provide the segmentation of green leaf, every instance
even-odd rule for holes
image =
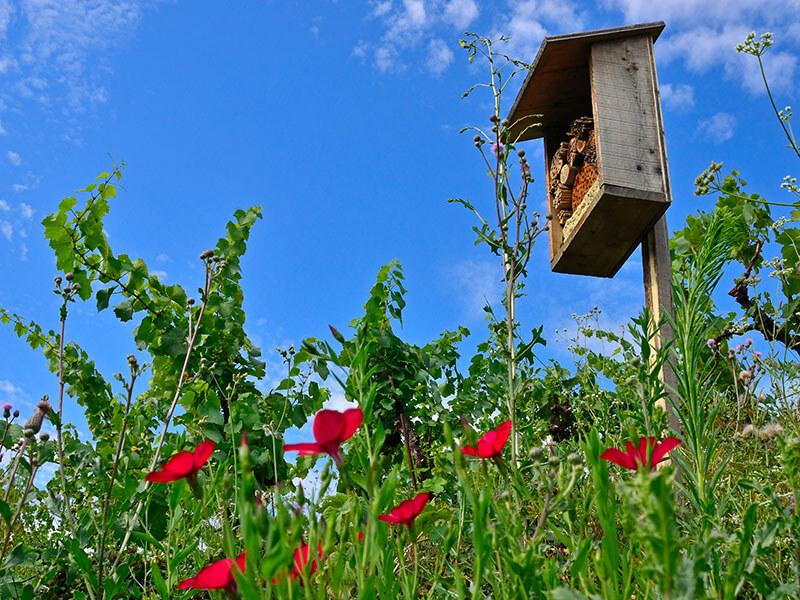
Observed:
[[[114,313],[120,321],[125,322],[129,321],[133,318],[134,310],[131,300],[126,300],[118,304],[114,309]]]
[[[102,311],[108,307],[110,298],[116,289],[116,285],[107,288],[98,290],[96,293],[96,306],[98,311]]]

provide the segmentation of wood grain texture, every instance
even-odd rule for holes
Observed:
[[[652,63],[650,59],[651,40],[647,35],[592,44],[590,51],[590,71],[593,107],[596,127],[599,160],[604,183],[651,192],[664,191],[662,159],[659,154],[660,147],[655,92],[653,86]]]

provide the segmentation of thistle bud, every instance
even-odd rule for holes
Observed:
[[[187,305],[189,306],[193,306],[195,303],[195,299],[193,298],[188,298],[187,301]]]
[[[35,435],[36,432],[30,427],[26,427],[23,431],[23,433],[24,437],[28,439],[32,439]]]
[[[74,278],[74,274],[71,272],[70,272],[65,275],[65,278],[67,282],[72,282]]]
[[[517,153],[520,158],[520,159],[524,158],[526,154],[524,149],[520,149]]]
[[[493,114],[489,116],[489,121],[493,123],[497,123],[500,120],[498,116],[494,114]]]
[[[339,342],[339,343],[344,344],[346,340],[345,339],[343,335],[333,326],[329,324],[329,329],[334,338]]]
[[[503,120],[502,118],[501,125],[504,127],[508,127],[509,123],[509,120],[506,118],[504,118]]]
[[[213,255],[214,254],[213,250],[208,249],[210,250],[206,250],[200,254],[200,259],[202,260],[206,260],[210,259]]]
[[[40,441],[44,443],[45,442],[47,442],[50,438],[50,434],[46,432],[42,432],[40,435]]]
[[[13,415],[14,418],[18,418],[20,416],[20,412],[17,408],[17,410],[14,410]]]
[[[549,466],[554,467],[560,466],[559,465],[561,461],[559,457],[555,455],[553,455],[548,458],[548,462]]]
[[[3,414],[4,418],[8,419],[11,415],[11,413],[12,405],[9,403],[7,403],[3,405]]]
[[[577,465],[581,464],[582,460],[582,458],[580,454],[576,452],[574,453],[569,454],[568,458],[568,462],[573,465]]]
[[[530,458],[534,460],[538,460],[541,459],[543,453],[543,449],[541,447],[535,446],[530,449],[528,454]]]
[[[61,276],[58,276],[54,277],[54,282],[57,287],[60,287],[62,283],[62,278]]]

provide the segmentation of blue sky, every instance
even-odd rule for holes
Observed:
[[[168,281],[196,289],[201,277],[198,254],[215,240],[236,208],[260,203],[266,218],[256,226],[244,267],[248,329],[273,364],[273,348],[327,333],[328,322],[342,328],[358,314],[379,266],[396,257],[404,264],[409,289],[404,336],[420,344],[463,323],[474,332],[465,352],[483,335],[482,298],[497,299],[499,272],[483,248],[473,248],[470,215],[445,201],[456,195],[487,207],[490,191],[469,136],[457,134],[461,125],[485,122],[489,112],[487,98],[460,99],[461,92],[486,75],[481,66],[469,65],[457,42],[463,30],[512,35],[509,53],[531,60],[544,35],[663,19],[668,27],[656,45],[674,197],[668,216],[672,230],[707,201],[692,196],[692,180],[713,159],[741,169],[753,189],[777,198],[781,179],[793,169],[753,65],[733,50],[749,31],[774,31],[777,41],[766,62],[782,105],[797,97],[800,3],[733,0],[729,2],[618,0],[584,3],[567,0],[466,0],[177,2],[88,0],[0,0],[0,305],[54,327],[58,301],[51,291],[54,263],[38,222],[63,198],[118,160],[127,162],[124,188],[106,224],[116,250],[143,258]],[[570,315],[601,307],[604,326],[618,328],[643,304],[640,254],[635,253],[613,281],[549,273],[546,239],[541,239],[531,266],[529,294],[522,302],[521,319],[528,328],[545,323],[550,355],[566,357],[555,330],[572,326]],[[8,329],[0,329],[0,399],[30,408],[42,393],[55,396],[56,384],[39,355],[28,350]],[[125,357],[133,348],[129,329],[89,304],[73,307],[68,334],[94,353],[106,375],[125,369]],[[532,142],[529,151],[537,180],[531,197],[543,206],[541,150]]]

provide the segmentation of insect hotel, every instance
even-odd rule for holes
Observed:
[[[508,118],[521,135],[519,141],[543,137],[548,211],[550,215],[550,254],[552,271],[611,278],[662,217],[670,202],[670,194],[661,111],[654,58],[653,45],[665,25],[660,22],[550,37],[544,40]]]

